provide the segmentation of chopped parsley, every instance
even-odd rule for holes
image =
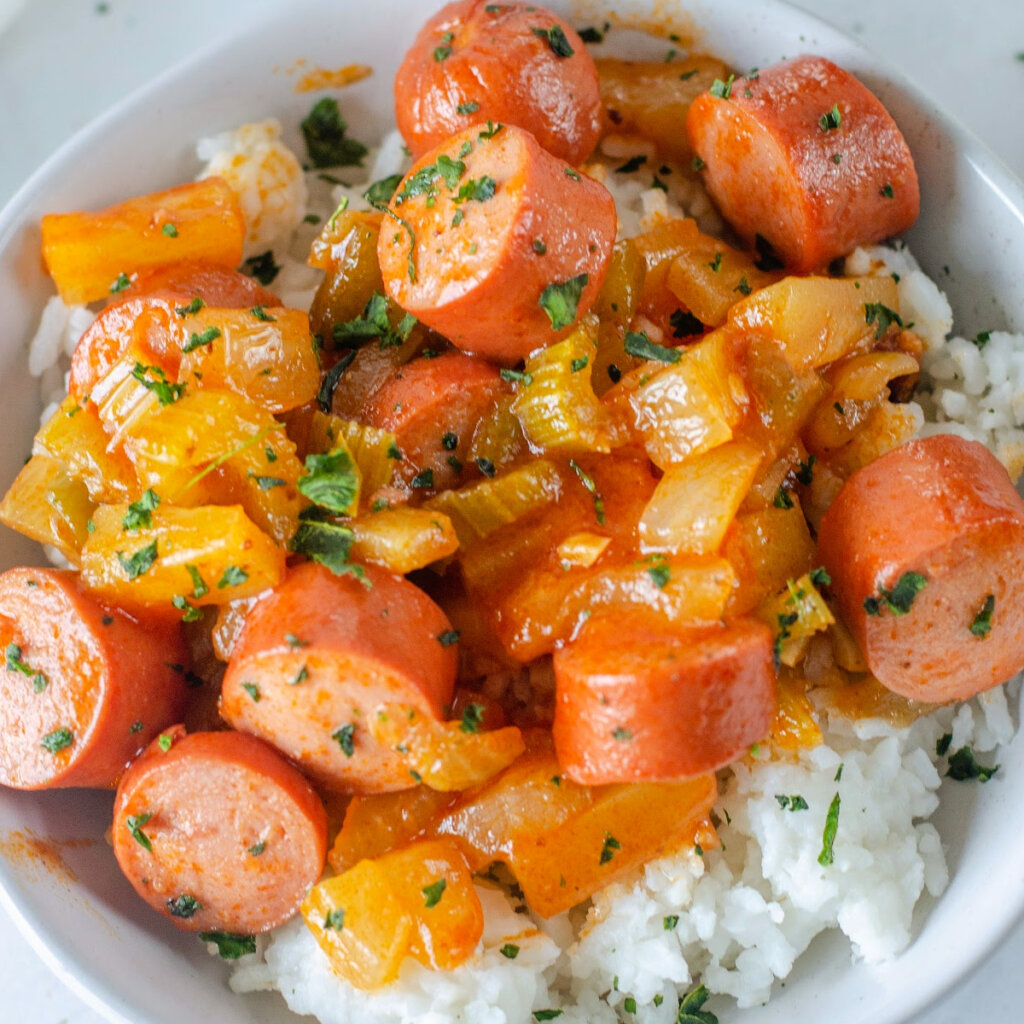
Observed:
[[[362,166],[362,162],[368,151],[364,145],[346,136],[347,125],[341,117],[337,101],[331,97],[324,97],[316,102],[300,125],[311,163],[317,168],[344,166]]]
[[[177,897],[167,901],[167,907],[172,916],[184,919],[188,919],[194,916],[196,912],[202,909],[201,903],[194,897],[188,894],[182,894]]]
[[[454,200],[455,205],[470,201],[483,202],[493,197],[496,190],[496,182],[492,177],[485,175],[477,179],[471,179],[462,184]]]
[[[349,510],[358,493],[359,485],[358,472],[348,451],[339,447],[327,454],[309,454],[305,461],[306,474],[298,480],[297,487],[302,494],[317,506],[338,514],[344,514]]]
[[[191,578],[193,586],[192,596],[199,599],[209,593],[209,589],[202,577],[198,568],[194,565],[186,564],[185,568],[188,572]]]
[[[895,615],[900,616],[908,613],[917,594],[923,589],[927,582],[927,577],[912,571],[903,574],[891,590],[879,586],[879,597],[869,596],[863,602],[864,609],[869,616],[879,616],[882,610],[885,606]]]
[[[837,103],[834,103],[831,109],[820,117],[818,121],[819,126],[823,132],[827,132],[841,128],[842,117]]]
[[[44,736],[41,741],[41,746],[51,754],[55,754],[71,745],[74,740],[74,736],[71,730],[65,727],[61,727]]]
[[[366,304],[360,317],[333,326],[332,335],[335,343],[348,347],[353,343],[358,344],[378,337],[380,348],[397,347],[406,341],[417,322],[415,317],[407,313],[403,315],[396,327],[392,327],[390,315],[391,301],[380,292],[374,292]]]
[[[472,703],[463,708],[459,727],[462,732],[469,734],[474,734],[479,732],[482,723],[484,711],[484,706],[478,703]]]
[[[475,461],[478,468],[483,475],[489,478],[493,478],[496,474],[496,469],[492,460],[485,457],[477,457]]]
[[[952,741],[952,733],[946,733],[936,742],[936,754],[939,756],[945,756],[948,751]]]
[[[249,471],[248,476],[261,490],[266,491],[286,485],[287,481],[282,478],[266,475],[261,475],[255,474]]]
[[[456,112],[461,115],[470,115],[477,112],[479,110],[480,106],[479,102],[472,100],[458,104],[456,108]]]
[[[355,724],[350,722],[341,726],[332,733],[331,738],[335,740],[346,757],[351,758],[354,754],[354,742]]]
[[[555,24],[549,28],[536,27],[532,29],[533,34],[541,38],[546,39],[551,49],[557,57],[566,58],[573,56],[575,52],[560,25]]]
[[[204,307],[205,303],[201,297],[196,296],[187,305],[179,307],[175,307],[175,311],[178,316],[182,318],[198,313]]]
[[[789,493],[784,487],[780,485],[773,498],[773,507],[784,510],[793,509],[794,503]]]
[[[583,290],[589,282],[589,274],[583,273],[562,282],[554,282],[546,286],[542,292],[538,301],[550,320],[552,330],[558,331],[573,324],[577,318],[578,304]]]
[[[237,566],[229,564],[225,568],[221,578],[217,584],[217,589],[224,589],[230,586],[236,586],[245,582],[248,578],[248,574],[241,568]]]
[[[324,924],[324,929],[329,930],[342,931],[344,924],[345,911],[344,908],[335,908],[329,912],[325,917]]]
[[[437,635],[437,639],[442,647],[448,647],[453,645],[459,641],[460,637],[460,632],[453,629],[447,630]]]
[[[199,932],[199,937],[203,942],[216,944],[219,957],[226,960],[237,960],[243,956],[255,953],[256,949],[255,937],[251,935],[245,935],[223,931]]]
[[[775,797],[781,809],[795,812],[809,809],[805,798],[799,795],[776,795]]]
[[[717,252],[713,260],[708,262],[707,264],[713,272],[719,272],[722,265],[723,255],[721,252]]]
[[[834,859],[833,852],[833,846],[837,831],[841,802],[839,792],[834,795],[828,810],[823,831],[822,849],[817,859],[819,864],[824,867],[832,864]]]
[[[817,460],[815,455],[811,454],[806,462],[800,460],[798,467],[794,474],[798,482],[806,486],[810,486],[813,479],[813,468]]]
[[[693,313],[677,309],[670,315],[669,322],[673,332],[673,337],[681,338],[703,333],[704,325]]]
[[[129,288],[132,282],[128,275],[122,271],[108,289],[111,294],[116,294]]]
[[[153,565],[157,557],[157,541],[155,540],[129,556],[120,551],[116,552],[116,556],[128,579],[133,580],[147,572]]]
[[[949,766],[946,776],[957,781],[964,781],[976,779],[983,783],[988,781],[999,769],[999,764],[989,768],[979,764],[969,746],[963,746],[949,757]]]
[[[254,277],[264,286],[269,286],[278,275],[281,268],[276,264],[271,249],[263,253],[246,259],[243,265],[245,272]]]
[[[501,947],[499,951],[503,956],[510,960],[515,959],[520,951],[520,946],[511,943],[507,943]]]
[[[277,322],[276,318],[269,315],[266,311],[264,306],[260,305],[255,306],[250,308],[249,312],[256,320],[263,322]]]
[[[647,162],[647,155],[640,154],[631,158],[626,163],[614,169],[616,173],[632,173],[638,170],[641,166]]]
[[[294,553],[303,555],[325,566],[337,575],[352,574],[362,581],[366,578],[362,568],[349,562],[349,555],[354,536],[350,527],[330,521],[316,508],[300,514],[299,524],[289,544],[289,549]]]
[[[133,839],[148,852],[152,852],[152,844],[150,838],[142,831],[143,827],[152,819],[152,813],[144,813],[140,815],[133,815],[126,818],[125,824]]]
[[[585,489],[592,495],[596,519],[599,525],[605,525],[605,508],[602,495],[598,491],[593,477],[584,470],[574,459],[570,457],[569,465],[580,480]]]
[[[391,200],[403,177],[399,172],[374,182],[364,193],[364,199],[373,206],[385,205]]]
[[[126,513],[122,518],[122,531],[136,531],[141,528],[147,528],[151,526],[152,520],[151,512],[158,507],[161,499],[152,488],[148,488],[139,499],[129,505]]]
[[[980,350],[984,348],[991,338],[991,331],[981,331],[974,338],[970,339],[972,344],[973,344]]]
[[[681,352],[677,350],[653,342],[645,332],[637,332],[629,331],[625,333],[624,344],[625,351],[630,355],[641,359],[658,361],[671,364],[678,363],[681,358]]]
[[[140,362],[136,362],[132,371],[132,377],[156,396],[161,406],[170,405],[182,398],[185,392],[185,383],[173,383],[169,381],[166,374],[160,367],[144,365]]]
[[[541,1022],[555,1020],[563,1014],[563,1010],[559,1009],[546,1009],[533,1012],[534,1021]]]
[[[812,584],[816,587],[829,586],[832,581],[831,576],[823,566],[814,569],[809,573],[809,577]]]
[[[619,742],[625,742],[629,741],[634,737],[631,731],[624,727],[620,726],[613,730],[611,734],[614,739]]]
[[[573,373],[577,373],[585,369],[589,362],[589,356],[583,356],[570,361],[570,371]]]
[[[7,670],[17,672],[33,680],[33,691],[39,694],[48,684],[48,680],[44,673],[35,670],[22,659],[22,650],[20,646],[12,642],[7,647],[5,651],[5,666]]]
[[[865,303],[865,321],[868,325],[875,324],[875,340],[880,340],[892,324],[903,327],[903,322],[899,314],[880,302]]]
[[[289,681],[288,685],[293,686],[299,685],[309,678],[309,673],[308,666],[304,664],[293,679]]]
[[[535,238],[532,244],[533,250],[539,255],[544,255],[547,251],[546,243],[541,238]]]
[[[162,226],[161,230],[163,235],[170,238],[178,238],[178,230],[175,224],[166,221]]]
[[[409,199],[419,195],[434,196],[437,192],[436,181],[439,177],[450,191],[454,189],[466,168],[462,160],[455,160],[442,153],[433,164],[427,165],[406,179],[405,184],[395,197],[394,201],[396,205],[400,205]]]
[[[679,919],[679,915],[673,915],[675,914],[663,917],[663,930],[668,931],[675,930],[678,924]]]
[[[887,198],[894,198],[894,191],[893,187],[890,183],[886,183],[880,190],[880,196]]]
[[[252,857],[256,857],[260,856],[265,852],[267,844],[265,840],[260,840],[248,848],[248,854]]]
[[[445,878],[440,878],[435,882],[427,886],[423,887],[421,891],[424,897],[424,904],[427,909],[431,909],[439,903],[446,888],[446,882]]]
[[[434,487],[433,468],[427,468],[414,476],[410,482],[410,486],[414,489],[431,489]]]
[[[745,296],[751,294],[752,289],[745,275],[740,277],[739,281],[734,290]]]
[[[719,1024],[718,1019],[715,1014],[701,1009],[710,997],[706,987],[703,983],[680,999],[676,1024]]]
[[[647,572],[654,583],[659,589],[664,589],[671,578],[671,567],[663,556],[659,555],[652,558],[653,564],[647,568]]]
[[[173,739],[171,735],[165,733],[159,735],[157,739],[158,745],[162,752],[168,752],[173,744]]]
[[[172,596],[171,602],[173,607],[183,613],[182,618],[182,622],[194,622],[202,620],[203,616],[203,610],[191,604],[184,595],[177,594]]]
[[[735,77],[731,73],[726,81],[716,78],[713,82],[709,90],[710,94],[718,99],[728,100],[731,95],[732,87]]]
[[[975,636],[982,639],[988,636],[991,630],[992,624],[992,620],[995,604],[995,598],[993,594],[989,594],[986,598],[981,608],[974,617],[970,627],[970,632]]]
[[[621,843],[609,832],[605,832],[604,839],[600,853],[599,860],[599,864],[603,865],[609,862],[614,858],[616,851],[621,850]]]
[[[246,691],[254,703],[258,703],[261,698],[261,693],[257,684],[250,682],[242,682],[241,684],[242,688]]]

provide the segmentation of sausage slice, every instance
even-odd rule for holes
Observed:
[[[385,704],[406,704],[439,721],[452,696],[457,664],[457,634],[440,608],[412,583],[375,566],[365,566],[366,584],[350,575],[337,576],[323,566],[310,563],[291,570],[282,584],[253,606],[235,644],[223,682],[220,713],[234,727],[263,737],[329,788],[360,793],[395,791],[416,785],[402,757],[373,739],[367,721]]]
[[[879,100],[853,76],[824,58],[804,55],[702,93],[692,103],[686,124],[693,148],[703,162],[705,185],[726,219],[751,245],[765,239],[791,270],[805,273],[819,268],[856,247],[902,233],[914,223],[919,211],[919,185],[911,152],[896,123]]]
[[[558,761],[572,780],[589,785],[629,782],[682,780],[716,770],[743,755],[749,746],[767,736],[776,709],[771,630],[753,619],[738,619],[725,626],[677,628],[643,616],[601,615],[589,620],[576,640],[555,653],[556,703],[553,732]]]
[[[900,446],[851,475],[820,522],[819,546],[845,621],[860,646],[872,673],[889,689],[904,696],[932,703],[968,698],[1004,681],[1024,667],[1024,504],[1002,466],[985,446],[950,435],[937,435]]]
[[[101,603],[81,586],[78,573],[54,569],[14,568],[0,574],[0,649],[5,660],[0,672],[0,784],[22,789],[114,786],[130,760],[164,727],[180,719],[186,701],[188,656],[178,625],[130,615]]]
[[[161,734],[126,773],[116,795],[112,834],[115,855],[123,872],[143,899],[178,927],[187,931],[222,930],[243,936],[266,931],[287,920],[296,912],[309,886],[320,877],[326,858],[326,815],[323,805],[307,781],[277,753],[256,737],[229,731],[187,734],[179,724]]]
[[[617,224],[613,198],[605,187],[544,150],[531,133],[510,124],[487,126],[477,123],[419,159],[394,193],[378,241],[378,254],[386,292],[395,302],[464,350],[509,364],[564,337],[595,301],[609,265]]]

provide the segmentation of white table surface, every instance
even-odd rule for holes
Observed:
[[[0,206],[60,143],[105,108],[204,42],[227,35],[239,21],[285,5],[287,0],[108,0],[30,0],[7,28],[0,27]],[[804,0],[800,5],[862,38],[874,50],[904,71],[993,148],[1019,176],[1024,176],[1024,58],[1024,1],[1010,0]],[[102,1024],[102,1019],[52,976],[0,911],[0,1022],[35,1024]],[[1011,1024],[1022,1019],[1024,924],[1006,938],[986,965],[947,997],[914,1020],[912,1024]],[[0,22],[4,17],[13,0],[0,0]]]

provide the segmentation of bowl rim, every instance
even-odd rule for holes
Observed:
[[[136,115],[170,86],[208,64],[212,58],[266,36],[276,25],[306,18],[331,7],[327,0],[299,0],[285,7],[263,12],[232,33],[215,38],[176,62],[84,124],[50,154],[0,209],[0,253],[6,251],[24,224],[33,199],[47,192],[56,176],[92,149],[107,131]],[[865,69],[885,86],[878,91],[900,93],[922,115],[940,124],[951,138],[957,152],[966,159],[1024,229],[1024,181],[958,117],[939,106],[905,74],[855,36],[825,20],[815,12],[785,0],[667,0],[692,18],[699,35],[708,18],[721,19],[723,10],[754,8],[800,19],[827,41],[842,44],[860,59]],[[137,1009],[126,1005],[120,995],[86,969],[75,955],[75,943],[50,937],[33,916],[8,890],[8,863],[0,855],[0,904],[28,944],[58,979],[90,1007],[113,1024],[141,1024]],[[1024,887],[1001,905],[1001,917],[933,988],[902,997],[895,1004],[896,1015],[871,1016],[882,1024],[905,1022],[928,1007],[981,964],[1024,914]],[[555,0],[565,17],[578,23],[613,0]],[[415,0],[417,14],[440,8],[441,0]]]

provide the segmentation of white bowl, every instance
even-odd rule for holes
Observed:
[[[300,146],[296,127],[311,105],[311,96],[297,94],[285,70],[300,58],[327,68],[353,62],[373,64],[375,75],[339,96],[354,137],[370,140],[391,124],[391,80],[398,60],[435,0],[379,0],[363,3],[324,0],[293,5],[291,10],[241,31],[230,43],[191,59],[122,103],[78,135],[41,168],[0,215],[0,303],[5,325],[0,342],[0,421],[8,441],[0,450],[0,485],[11,481],[29,448],[39,412],[36,383],[28,376],[26,346],[50,287],[39,258],[39,219],[47,211],[94,207],[191,178],[197,171],[193,142],[200,136],[273,114],[282,120],[290,143]],[[103,836],[110,819],[111,795],[76,791],[29,794],[0,790],[0,900],[29,940],[61,978],[112,1021],[128,1024],[165,1024],[215,1019],[220,1024],[287,1024],[295,1019],[277,996],[234,996],[226,986],[226,969],[193,938],[176,932],[141,903],[121,876]],[[854,72],[881,96],[901,126],[916,157],[923,197],[921,219],[908,238],[916,255],[951,297],[960,334],[995,328],[1024,329],[1024,191],[995,157],[859,44],[805,13],[772,0],[616,0],[615,11],[645,17],[696,34],[697,48],[720,55],[739,68],[762,66],[803,51],[824,54]],[[941,900],[919,907],[915,940],[902,957],[880,966],[851,965],[848,943],[836,934],[817,940],[767,1006],[748,1011],[718,1010],[722,1023],[767,1024],[895,1024],[911,1016],[979,963],[1024,909],[1024,876],[1015,853],[1024,798],[1024,745],[1018,740],[1000,753],[1001,772],[987,787],[946,785],[937,818],[953,877]],[[38,548],[0,527],[0,567],[39,561]],[[549,0],[580,26],[602,18],[597,0]],[[41,840],[61,861],[16,852],[12,831]]]

